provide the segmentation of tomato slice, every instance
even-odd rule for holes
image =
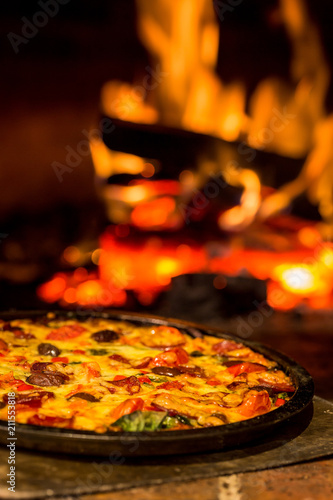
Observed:
[[[53,340],[60,340],[65,341],[79,336],[84,332],[87,330],[83,327],[79,325],[73,324],[75,325],[66,325],[59,328],[50,332],[46,337],[46,339]]]
[[[17,386],[17,391],[24,391],[28,390],[35,389],[35,387],[31,385],[23,383]]]
[[[85,354],[85,351],[80,349],[75,349],[74,351],[73,349],[73,354]]]
[[[142,377],[138,377],[139,382],[142,383],[152,384],[151,380],[148,377],[144,376],[140,376]]]
[[[284,405],[286,402],[285,400],[281,398],[277,398],[275,402],[275,406],[279,407],[280,406]]]
[[[185,364],[189,361],[189,356],[183,348],[179,347],[169,348],[160,354],[155,357],[152,361],[152,366],[175,366]]]
[[[96,362],[85,362],[81,365],[85,368],[87,376],[87,378],[90,380],[92,378],[100,377],[101,373],[101,369],[98,363]]]
[[[69,363],[69,361],[68,357],[55,357],[50,360],[53,362],[61,362],[67,364]]]
[[[66,398],[67,399],[78,392],[82,391],[81,390],[84,386],[81,384],[78,385],[78,386],[65,396]]]
[[[115,378],[114,376],[113,381],[116,381],[126,379],[127,377],[123,375],[115,375]]]
[[[207,380],[206,384],[213,386],[216,386],[221,385],[221,382],[217,379],[214,377],[212,377],[208,380]]]
[[[237,408],[238,412],[245,417],[251,418],[251,417],[265,413],[270,410],[271,406],[271,402],[268,394],[266,390],[258,392],[256,391],[249,391],[244,402]]]
[[[189,360],[189,356],[187,352],[181,347],[176,347],[171,350],[176,354],[177,358],[178,364],[186,364]],[[169,349],[165,350],[168,351],[168,350]]]
[[[229,366],[227,369],[230,373],[235,375],[236,376],[240,375],[242,373],[248,373],[266,371],[267,367],[264,366],[256,363],[245,362],[241,362],[243,363],[232,365],[234,366]]]
[[[142,409],[144,405],[144,401],[140,398],[134,398],[132,399],[128,399],[123,402],[114,409],[112,413],[112,416],[116,422],[120,417],[132,413],[138,410],[142,410]]]

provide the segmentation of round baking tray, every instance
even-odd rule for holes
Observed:
[[[305,369],[285,355],[261,344],[242,339],[213,328],[178,320],[118,311],[98,312],[80,312],[52,311],[58,317],[83,321],[89,317],[100,317],[127,321],[142,325],[152,324],[172,326],[180,329],[192,336],[209,335],[240,341],[245,345],[278,363],[291,378],[297,389],[289,402],[271,412],[245,421],[200,429],[151,432],[132,432],[128,433],[110,432],[99,434],[92,431],[84,431],[20,424],[16,424],[16,446],[45,452],[102,456],[122,456],[133,457],[138,456],[169,455],[206,452],[238,447],[275,431],[281,424],[285,424],[298,415],[311,403],[314,391],[313,379]],[[36,319],[45,315],[46,311],[16,311],[0,313],[0,318],[8,321],[21,318]],[[8,444],[8,431],[7,422],[0,421],[0,443]]]

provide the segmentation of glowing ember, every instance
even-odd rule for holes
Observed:
[[[95,306],[108,307],[118,307],[126,305],[130,290],[142,305],[151,305],[158,295],[169,286],[173,277],[187,273],[211,272],[218,274],[213,284],[216,289],[223,289],[227,284],[226,276],[237,276],[245,272],[259,279],[267,280],[267,301],[274,309],[287,310],[304,303],[314,309],[331,308],[333,304],[333,244],[319,244],[314,248],[302,247],[296,250],[276,253],[271,251],[242,249],[232,249],[231,245],[227,254],[224,250],[223,256],[211,256],[210,245],[181,244],[174,240],[164,241],[157,237],[150,237],[140,243],[136,240],[128,240],[126,227],[116,226],[108,229],[101,237],[101,247],[90,254],[92,262],[98,263],[98,272],[88,272],[82,267],[69,274],[59,273],[39,288],[38,295],[47,302],[59,302],[63,305],[71,306],[75,304],[85,307]],[[123,237],[118,235],[123,231]]]

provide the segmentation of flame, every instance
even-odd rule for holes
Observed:
[[[261,189],[260,181],[256,173],[248,169],[236,169],[231,166],[225,176],[226,180],[230,185],[237,186],[242,186],[244,189],[241,199],[240,204],[222,213],[217,222],[222,229],[231,230],[239,230],[244,228],[250,224],[254,219],[260,205],[261,197],[260,193]]]
[[[109,81],[102,87],[101,98],[102,109],[106,115],[133,122],[152,124],[158,122],[158,113],[156,109],[145,102],[145,89],[121,82],[117,81]]]
[[[309,14],[304,0],[279,0],[276,15],[283,24],[289,37],[292,53],[289,82],[268,76],[258,84],[246,105],[248,91],[242,81],[224,82],[218,76],[216,70],[219,46],[219,32],[223,25],[218,23],[211,0],[136,0],[138,13],[138,31],[141,40],[152,56],[151,65],[145,68],[146,73],[132,84],[116,81],[106,82],[101,91],[101,110],[109,116],[136,123],[167,125],[222,138],[228,141],[244,140],[252,148],[262,149],[295,158],[307,158],[297,178],[275,191],[262,186],[257,173],[234,162],[227,162],[228,151],[219,152],[217,161],[203,155],[195,172],[193,165],[184,165],[177,181],[160,180],[163,165],[155,160],[109,150],[100,138],[91,139],[90,144],[99,189],[107,205],[108,216],[116,226],[107,229],[100,239],[100,247],[89,253],[75,246],[65,248],[62,261],[73,266],[81,266],[88,256],[97,269],[93,273],[79,267],[71,274],[58,274],[39,288],[39,295],[48,302],[60,301],[64,304],[113,306],[125,304],[131,292],[143,306],[152,304],[160,291],[168,287],[173,276],[192,272],[211,272],[219,274],[214,281],[214,288],[221,289],[228,285],[225,276],[237,276],[245,271],[258,279],[267,280],[267,302],[276,309],[285,310],[304,304],[314,308],[331,308],[333,304],[333,247],[322,240],[333,238],[333,115],[327,115],[324,106],[330,75],[317,28]],[[209,244],[184,244],[180,236],[164,241],[156,237],[147,237],[144,242],[131,240],[132,228],[143,231],[175,230],[185,226],[179,208],[187,205],[209,180],[210,175],[222,175],[229,185],[243,188],[240,204],[218,214],[218,227],[232,235],[228,248],[221,251],[222,256],[210,251]],[[323,220],[317,227],[310,223],[296,227],[293,232],[279,234],[269,229],[275,217],[303,193],[318,207]],[[246,248],[243,237],[237,239],[233,232],[254,230],[260,223],[261,242],[272,245],[278,252]],[[112,175],[129,174],[137,176],[126,185],[112,184]]]

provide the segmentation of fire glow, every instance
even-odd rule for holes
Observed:
[[[246,89],[241,82],[224,83],[216,74],[220,26],[212,0],[193,0],[161,1],[137,0],[139,37],[157,62],[139,82],[132,84],[116,81],[107,82],[102,88],[101,107],[107,116],[128,122],[153,125],[157,124],[208,135],[230,141],[243,141],[248,147],[273,152],[289,158],[307,158],[297,178],[277,189],[262,187],[259,174],[245,165],[236,164],[227,154],[215,161],[203,157],[198,167],[186,164],[175,180],[154,178],[164,170],[159,161],[109,149],[101,138],[93,138],[90,145],[99,193],[105,202],[108,216],[113,225],[101,236],[99,247],[89,254],[76,247],[68,247],[63,254],[63,263],[77,268],[74,272],[58,274],[39,288],[38,293],[43,300],[52,303],[58,301],[65,306],[126,306],[132,293],[141,305],[150,305],[162,291],[170,286],[172,278],[185,273],[214,273],[222,277],[214,283],[220,289],[226,276],[249,275],[267,282],[267,301],[274,309],[288,310],[303,304],[315,309],[331,309],[333,304],[333,245],[323,242],[333,237],[333,177],[332,172],[333,116],[324,114],[324,102],[330,75],[317,28],[310,18],[304,0],[280,0],[277,15],[284,25],[292,46],[291,74],[293,82],[288,85],[276,79],[268,78],[258,83],[246,107]],[[188,242],[180,235],[185,225],[183,211],[212,177],[219,174],[229,186],[242,189],[239,204],[216,213],[215,228],[210,242],[200,242],[200,235]],[[305,194],[318,207],[322,220],[319,224],[303,223],[285,235],[278,229],[272,231],[272,223],[300,194]],[[272,250],[257,249],[246,243],[247,233],[257,226],[265,249],[272,239]],[[136,176],[126,184],[112,183],[112,177],[121,174]],[[131,239],[132,228],[147,236],[138,240]],[[89,273],[82,266],[89,262],[97,267]],[[211,251],[211,242],[219,248],[217,255]],[[222,234],[228,234],[228,243],[223,242]],[[159,230],[159,236],[151,234]]]
[[[293,251],[275,253],[270,251],[248,249],[230,250],[228,255],[211,258],[209,246],[192,245],[176,242],[163,243],[162,239],[155,236],[150,237],[142,243],[129,243],[126,238],[116,237],[112,228],[102,235],[100,248],[91,253],[90,259],[98,265],[95,271],[89,272],[80,266],[72,273],[58,273],[48,282],[40,286],[38,293],[43,300],[50,303],[57,302],[66,307],[77,305],[84,307],[100,306],[105,307],[124,307],[128,301],[128,293],[133,293],[138,302],[146,306],[152,304],[159,294],[170,286],[172,278],[185,273],[199,273],[206,272],[220,275],[221,279],[214,280],[214,286],[219,289],[222,281],[226,285],[226,279],[220,280],[225,276],[251,275],[258,279],[267,280],[267,303],[277,310],[287,310],[303,304],[313,309],[330,309],[333,305],[333,245],[320,244],[313,248],[303,248]]]

